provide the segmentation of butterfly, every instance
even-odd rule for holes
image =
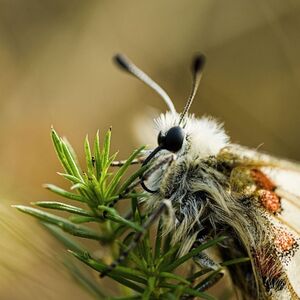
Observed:
[[[300,299],[300,248],[300,164],[281,159],[232,143],[223,126],[212,117],[196,117],[188,112],[194,99],[202,76],[205,59],[203,55],[196,56],[192,64],[193,83],[190,95],[182,112],[177,112],[171,99],[161,87],[123,55],[117,55],[114,60],[121,68],[144,82],[160,95],[168,107],[168,111],[154,120],[157,131],[157,146],[142,161],[143,165],[151,165],[146,176],[141,177],[141,185],[147,193],[145,204],[149,210],[153,212],[144,227],[146,228],[167,209],[170,217],[164,226],[164,233],[172,232],[172,243],[181,243],[180,253],[185,254],[198,244],[220,235],[225,235],[229,237],[220,244],[219,252],[222,259],[230,259],[246,256],[250,258],[249,264],[237,264],[228,267],[233,282],[243,299]],[[211,258],[209,253],[202,253],[193,259],[197,264],[205,268],[218,269],[218,263]],[[129,248],[130,250],[136,245],[142,234],[137,234]],[[125,253],[112,267],[125,258]]]

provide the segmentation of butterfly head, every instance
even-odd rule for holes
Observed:
[[[181,114],[178,114],[172,101],[166,92],[155,82],[128,59],[124,56],[119,54],[113,58],[119,67],[139,79],[159,94],[167,105],[169,109],[166,113],[161,115],[155,122],[158,130],[158,135],[157,139],[158,145],[145,160],[143,165],[148,164],[160,151],[160,154],[168,152],[174,153],[178,156],[186,155],[186,158],[192,158],[195,154],[202,157],[216,154],[228,141],[228,137],[221,126],[214,120],[206,117],[198,119],[193,116],[188,114],[191,105],[195,97],[202,75],[203,68],[205,64],[205,57],[201,54],[195,57],[192,64],[192,71],[193,77],[191,93]],[[149,190],[143,185],[146,190]]]
[[[222,124],[218,122],[214,118],[205,116],[198,118],[191,114],[186,115],[181,126],[178,125],[181,115],[168,112],[164,114],[161,114],[159,118],[155,119],[155,126],[157,130],[157,146],[162,150],[166,150],[173,153],[178,157],[184,156],[186,160],[192,160],[196,158],[202,159],[210,156],[217,155],[220,150],[228,144],[229,138],[224,129]]]

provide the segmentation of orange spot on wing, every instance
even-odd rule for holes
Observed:
[[[276,194],[275,192],[267,190],[260,190],[259,193],[259,199],[266,210],[272,213],[276,213],[281,211],[281,204],[280,199]]]
[[[276,229],[275,234],[274,242],[276,249],[280,252],[284,252],[292,250],[296,244],[296,241],[292,234],[288,232],[281,229]]]
[[[261,170],[257,169],[252,169],[251,171],[251,175],[253,179],[258,187],[258,188],[270,191],[274,191],[276,187],[276,186]]]

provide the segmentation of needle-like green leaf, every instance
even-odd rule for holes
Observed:
[[[108,165],[110,149],[111,139],[111,129],[110,127],[105,136],[105,138],[103,148],[103,150],[101,156],[102,165],[102,169],[104,169],[110,165]]]
[[[61,139],[53,128],[52,127],[51,134],[51,135],[54,147],[60,161],[63,167],[67,173],[72,174],[72,170],[68,163],[68,162],[64,154],[62,147],[62,143]]]
[[[82,202],[86,202],[86,199],[81,195],[72,193],[65,190],[52,184],[45,184],[44,187],[49,190],[65,198]]]
[[[94,217],[94,215],[92,212],[85,210],[81,208],[59,202],[51,201],[41,201],[37,202],[34,202],[32,203],[33,205],[41,207],[50,209],[54,209],[68,212],[79,215],[84,216],[90,217]]]
[[[84,185],[85,185],[84,181],[81,181],[83,180],[75,176],[69,174],[57,172],[57,174],[65,178],[75,184],[80,183]]]
[[[74,241],[69,235],[64,232],[58,227],[54,225],[47,223],[42,222],[42,223],[49,232],[67,248],[65,249],[68,249],[74,251],[78,253],[82,253],[82,254],[86,253],[86,249],[81,245],[77,242]]]
[[[75,236],[77,236],[90,239],[97,240],[105,242],[109,239],[103,236],[102,236],[97,232],[87,227],[85,227],[81,225],[74,224],[71,222],[61,217],[42,211],[38,209],[21,205],[16,205],[12,207],[14,207],[23,212],[33,216],[47,223],[53,224],[59,227],[65,231]]]
[[[160,277],[168,279],[172,279],[176,280],[185,284],[190,284],[190,282],[183,277],[176,274],[171,273],[167,272],[160,272],[159,275]]]
[[[129,280],[126,279],[121,275],[125,272],[128,279],[130,279],[134,280],[135,277],[135,281],[142,281],[143,279],[138,276],[134,275],[134,270],[130,269],[127,273],[124,269],[121,272],[120,268],[122,267],[119,267],[114,270],[108,273],[107,276],[112,278],[119,282],[120,283],[138,292],[142,292],[143,288]],[[101,273],[107,270],[107,266],[97,261],[86,255],[82,255],[82,254],[71,251],[70,252],[70,253],[83,262],[97,271]]]
[[[101,211],[105,211],[108,212],[110,219],[118,223],[120,223],[126,225],[131,228],[137,231],[143,232],[143,227],[122,217],[117,213],[115,209],[107,207],[103,205],[99,206],[98,205],[98,209]]]
[[[133,152],[130,157],[126,160],[125,164],[121,167],[119,169],[108,186],[106,195],[107,197],[111,196],[114,192],[116,188],[122,177],[130,165],[131,163],[144,148],[144,146],[143,146]]]
[[[117,193],[122,195],[130,185],[134,183],[134,181],[142,175],[149,167],[150,166],[147,165],[143,166],[139,169],[132,175],[128,178],[120,188]]]
[[[212,300],[216,300],[216,298],[212,296],[207,294],[207,293],[196,291],[198,290],[187,287],[183,287],[183,291],[185,295],[186,294],[194,296],[200,297],[200,299]],[[163,283],[162,285],[161,283],[161,287],[169,288],[175,291],[178,287],[178,285],[171,284],[167,283]]]
[[[207,242],[190,251],[189,253],[179,258],[171,264],[165,267],[163,270],[169,272],[176,268],[183,263],[189,259],[196,255],[202,251],[219,243],[225,239],[226,238],[225,236],[221,236],[221,237],[215,239]]]
[[[96,174],[97,180],[99,180],[101,176],[102,170],[102,159],[101,155],[100,146],[99,131],[97,131],[96,136],[94,142],[94,166],[96,170]]]
[[[91,150],[88,138],[88,134],[85,139],[84,146],[85,155],[87,168],[88,175],[91,176],[93,174],[94,174],[93,162],[92,153],[91,155]]]
[[[65,142],[66,141],[61,141],[61,147],[64,155],[66,159],[71,170],[71,172],[70,174],[76,177],[82,181],[81,171],[79,167],[80,166],[75,163],[75,160],[70,150]]]

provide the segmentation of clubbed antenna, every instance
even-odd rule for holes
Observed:
[[[199,86],[202,77],[204,65],[206,60],[204,55],[200,54],[195,57],[193,61],[192,68],[193,78],[192,89],[189,97],[182,113],[181,114],[180,118],[179,125],[181,124],[185,116],[188,112],[193,101]]]
[[[169,109],[172,113],[176,113],[176,111],[174,105],[172,101],[166,92],[155,82],[146,74],[141,70],[125,56],[121,54],[118,54],[114,56],[114,60],[117,65],[122,69],[126,71],[134,76],[143,82],[148,86],[150,87],[159,94],[167,105]]]

